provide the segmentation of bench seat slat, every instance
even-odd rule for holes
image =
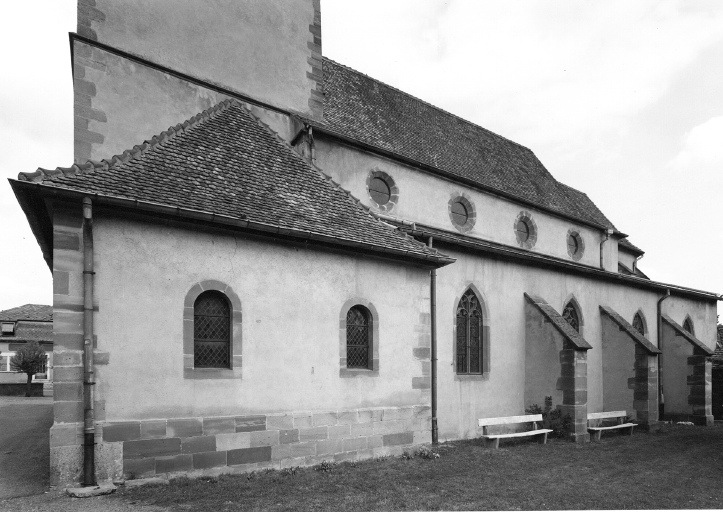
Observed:
[[[521,432],[505,434],[496,434],[484,435],[481,437],[489,439],[504,438],[523,437],[535,435],[541,435],[545,433],[550,433],[554,431],[546,428],[537,430]]]
[[[535,415],[526,415],[506,417],[490,418],[486,418],[478,419],[478,426],[483,427],[481,426],[499,425],[521,423],[538,422],[542,422],[542,414]]]
[[[590,431],[612,430],[614,429],[627,428],[633,427],[638,425],[637,424],[631,423],[626,423],[624,424],[615,425],[603,427],[588,427],[589,432]]]
[[[587,418],[588,420],[601,419],[606,419],[619,417],[623,417],[627,416],[627,411],[612,411],[610,412],[588,413]]]

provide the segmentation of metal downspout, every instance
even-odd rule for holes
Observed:
[[[605,270],[604,264],[603,251],[603,246],[605,242],[609,239],[611,234],[612,234],[612,230],[607,228],[604,232],[604,238],[601,240],[600,245],[600,252],[599,256],[600,260],[600,269]]]
[[[658,348],[660,352],[658,355],[658,378],[659,400],[659,421],[662,421],[664,413],[664,397],[663,382],[662,378],[663,374],[663,369],[662,365],[663,361],[663,347],[662,324],[662,302],[666,299],[670,297],[670,290],[666,289],[666,294],[657,300],[657,334]]]
[[[436,268],[431,270],[430,277],[430,313],[431,335],[431,405],[432,427],[432,443],[436,445],[438,441],[437,402],[437,349],[436,326]],[[429,249],[433,247],[433,239],[430,235],[428,242]]]
[[[84,351],[83,355],[84,369],[84,452],[83,465],[84,469],[83,486],[96,486],[94,451],[95,452],[94,396],[94,388],[95,382],[94,373],[93,334],[93,291],[94,273],[92,219],[92,203],[89,197],[85,197],[82,202],[83,206],[83,295],[84,306],[83,329]]]

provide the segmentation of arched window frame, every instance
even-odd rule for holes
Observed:
[[[690,333],[691,335],[695,336],[695,329],[694,324],[690,315],[686,315],[686,317],[683,323],[682,324],[683,329]]]
[[[376,168],[371,169],[366,178],[366,188],[369,199],[373,207],[384,213],[389,213],[393,211],[399,200],[399,188],[394,179],[387,173],[375,167]],[[372,181],[376,178],[381,179],[389,187],[390,193],[389,200],[383,204],[378,204],[371,194],[370,188]]]
[[[339,335],[340,377],[369,377],[378,376],[379,372],[379,316],[377,310],[371,302],[363,298],[355,297],[346,301],[341,308],[339,318]],[[347,365],[347,316],[349,311],[356,306],[360,306],[366,309],[370,316],[371,324],[369,344],[370,363],[367,368],[349,368]]]
[[[491,344],[490,335],[489,320],[490,316],[486,305],[487,302],[484,296],[474,284],[469,284],[455,301],[453,310],[452,355],[452,365],[455,377],[455,380],[488,380],[491,366],[490,349]],[[457,362],[457,314],[463,297],[470,291],[476,296],[482,315],[481,344],[481,351],[482,363],[481,373],[458,373]]]
[[[565,312],[569,305],[574,309],[576,314],[578,322],[578,327],[577,331],[582,337],[584,328],[584,318],[582,313],[582,309],[578,301],[574,295],[570,295],[564,302],[561,312],[561,316],[567,320],[565,317]]]
[[[462,233],[468,233],[474,228],[476,221],[477,214],[475,205],[470,196],[464,192],[460,191],[451,194],[448,204],[448,213],[450,221],[455,228]],[[453,214],[453,208],[456,202],[462,204],[467,212],[467,219],[465,223],[459,223]]]
[[[641,334],[645,337],[649,336],[648,335],[648,331],[647,322],[645,316],[642,311],[643,310],[638,310],[633,317],[633,319],[631,323],[631,324],[635,329],[636,318],[640,318],[640,321],[643,328],[643,333]]]
[[[242,315],[241,302],[238,296],[228,284],[215,280],[204,280],[193,285],[187,293],[184,302],[183,327],[183,364],[184,378],[193,379],[231,379],[242,378]],[[230,368],[195,368],[194,363],[194,327],[195,305],[196,301],[201,294],[208,291],[215,291],[221,293],[226,299],[230,307],[231,335],[230,346]]]

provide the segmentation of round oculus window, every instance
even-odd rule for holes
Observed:
[[[460,201],[455,201],[451,206],[451,213],[453,221],[456,224],[462,226],[466,224],[469,218],[469,213],[467,209],[464,204]]]
[[[525,249],[531,249],[535,245],[537,238],[537,227],[531,216],[528,212],[523,211],[518,215],[513,224],[514,233],[518,244]]]
[[[526,242],[530,237],[530,228],[528,224],[524,219],[519,219],[516,225],[516,229],[519,242]]]
[[[584,243],[582,238],[578,232],[573,230],[569,230],[567,236],[567,249],[569,256],[573,258],[573,260],[577,261],[582,257],[584,250]]]
[[[391,196],[391,188],[387,182],[381,177],[373,177],[369,182],[369,193],[372,199],[380,206],[387,204],[390,200]]]
[[[576,236],[574,235],[569,235],[568,238],[568,249],[570,254],[573,255],[577,254],[579,250],[579,243]]]

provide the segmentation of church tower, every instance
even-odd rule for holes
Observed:
[[[98,160],[117,154],[231,96],[247,103],[261,119],[288,140],[293,137],[295,127],[290,115],[320,120],[323,114],[320,0],[123,0],[78,0],[78,33],[71,35],[75,102],[75,161]]]

